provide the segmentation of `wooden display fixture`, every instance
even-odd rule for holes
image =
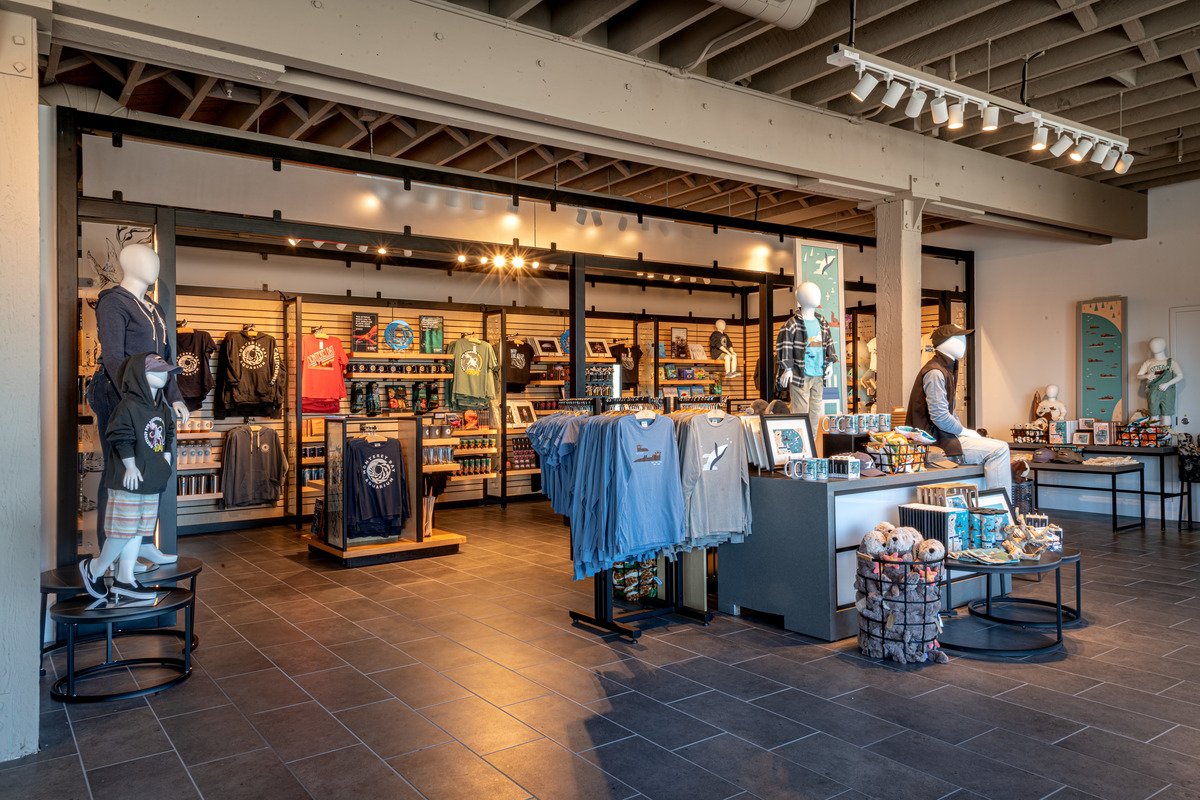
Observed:
[[[361,352],[347,353],[348,360],[410,360],[414,361],[433,360],[449,360],[453,358],[452,354],[427,354],[404,352],[382,352],[368,353]]]
[[[506,470],[506,474],[510,477],[525,475],[537,475],[541,474],[541,468],[526,468],[520,469]]]
[[[703,364],[705,365],[712,364],[716,365],[723,364],[723,361],[719,359],[687,359],[661,357],[657,360],[661,364]]]
[[[458,444],[458,440],[454,438],[441,438],[437,439],[422,439],[422,446],[449,446]]]
[[[459,470],[460,466],[454,463],[449,463],[445,464],[438,464],[422,465],[422,473],[451,472],[455,472]]]
[[[431,535],[418,542],[403,540],[394,543],[352,546],[342,549],[331,546],[309,534],[301,537],[307,542],[310,552],[314,551],[338,560],[346,567],[357,567],[455,554],[466,540],[464,536],[439,530],[435,528]]]
[[[564,386],[566,382],[565,380],[531,380],[525,385],[529,387],[541,387],[560,386]]]
[[[221,462],[215,461],[198,463],[177,465],[176,472],[200,471],[221,468]]]
[[[311,487],[323,493],[325,489],[325,481],[322,479],[311,479],[307,481],[307,487]]]
[[[679,386],[690,385],[701,386],[714,383],[716,381],[706,378],[702,379],[680,379],[660,380],[658,385],[675,385]]]
[[[496,472],[490,472],[488,473],[480,473],[469,475],[452,475],[449,477],[449,481],[482,480],[492,479],[500,477],[500,473]]]
[[[496,454],[499,452],[498,448],[483,448],[469,449],[461,448],[455,450],[453,454],[455,457],[475,455],[485,455]]]
[[[457,429],[452,431],[452,435],[460,437],[463,436],[498,434],[499,430],[495,428],[477,428],[475,429]]]
[[[307,466],[324,464],[325,460],[323,456],[319,457],[315,457],[305,458],[301,459],[301,466]]]
[[[186,502],[209,501],[219,500],[223,498],[223,492],[210,493],[186,495],[177,495],[177,502]]]
[[[223,433],[211,430],[198,432],[185,432],[176,434],[176,440],[203,440],[223,437]]]

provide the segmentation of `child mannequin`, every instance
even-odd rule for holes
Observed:
[[[113,411],[106,433],[107,445],[110,449],[104,480],[109,490],[104,523],[106,538],[99,556],[87,556],[78,564],[85,587],[93,597],[139,600],[153,599],[155,593],[140,585],[133,576],[144,536],[152,535],[157,521],[159,497],[169,484],[172,476],[171,451],[175,436],[174,416],[163,398],[163,390],[172,376],[182,370],[152,353],[132,355],[122,363],[118,372],[123,398]],[[102,575],[115,561],[118,567],[111,589],[105,586]]]
[[[1170,425],[1176,409],[1176,392],[1175,385],[1183,379],[1182,370],[1177,361],[1166,355],[1166,341],[1160,337],[1154,337],[1149,342],[1151,358],[1143,362],[1137,374],[1137,379],[1146,381],[1146,387],[1149,415],[1165,425]]]

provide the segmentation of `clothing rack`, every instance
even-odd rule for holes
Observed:
[[[574,610],[568,612],[573,622],[580,622],[628,637],[632,641],[636,641],[644,631],[638,628],[630,627],[627,623],[673,614],[677,614],[697,620],[708,626],[713,614],[686,607],[683,601],[682,559],[678,558],[665,564],[664,596],[669,599],[642,600],[643,610],[618,615],[614,614],[612,569],[604,569],[593,575],[594,605],[592,614]],[[631,397],[580,398],[560,402],[586,403],[593,404],[596,413],[617,409],[630,411],[650,409],[663,413],[666,399],[647,396]]]
[[[730,400],[720,395],[707,395],[705,396],[693,396],[685,398],[675,398],[675,410],[679,410],[683,408],[695,408],[716,409],[730,412]]]

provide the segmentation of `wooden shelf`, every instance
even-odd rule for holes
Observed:
[[[478,428],[476,429],[460,429],[452,431],[452,436],[469,436],[495,434],[499,433],[498,429],[492,428]]]
[[[185,432],[176,434],[176,440],[197,440],[219,438],[224,435],[223,433],[211,430],[200,432]]]
[[[325,489],[325,480],[321,479],[311,479],[306,482],[306,488],[313,488],[323,493]]]
[[[616,359],[611,356],[607,357],[587,357],[585,360],[586,363],[606,364],[616,364]]]
[[[217,492],[213,493],[198,494],[186,495],[177,495],[177,502],[188,502],[209,501],[220,500],[223,496],[223,492]]]
[[[402,382],[406,381],[413,382],[430,382],[440,380],[453,380],[453,373],[442,373],[405,374],[393,373],[356,373],[345,376],[344,381],[361,382]]]
[[[526,468],[524,469],[515,469],[506,471],[508,476],[511,477],[525,475],[530,475],[541,474],[541,468]]]
[[[453,482],[469,480],[485,480],[499,477],[499,473],[491,472],[487,473],[468,475],[451,475],[449,480]]]
[[[348,359],[367,360],[411,360],[415,361],[430,360],[449,360],[453,358],[452,354],[424,354],[412,352],[389,352],[382,351],[375,353],[352,352],[347,354]]]
[[[479,448],[469,449],[461,448],[455,450],[453,454],[455,457],[464,456],[498,454],[498,448]]]
[[[184,464],[177,465],[176,472],[199,471],[214,469],[219,469],[222,462],[214,461],[198,463]]]
[[[307,544],[310,550],[320,551],[341,561],[346,566],[363,566],[376,563],[413,558],[422,558],[421,551],[426,550],[434,551],[429,555],[457,552],[458,546],[466,542],[465,536],[445,532],[435,528],[421,543],[406,538],[394,543],[351,546],[343,550],[332,546],[308,533],[301,537]]]
[[[554,414],[559,412],[562,409],[535,409],[535,415],[540,416],[545,416]]]
[[[532,380],[525,385],[528,387],[541,387],[564,386],[566,382],[565,380]]]
[[[451,463],[452,464],[444,464],[422,465],[422,472],[426,473],[449,472],[455,472],[460,469],[460,465]]]
[[[319,489],[310,485],[301,487],[301,492],[302,496],[305,495],[324,494],[323,488]]]
[[[678,386],[687,385],[702,385],[712,383],[716,381],[705,378],[706,379],[699,379],[681,380],[677,379],[663,380],[658,381],[660,385],[674,385]]]
[[[325,463],[325,459],[322,455],[322,457],[317,457],[303,458],[300,462],[302,466],[309,465],[320,465]]]
[[[569,363],[570,359],[569,356],[539,356],[535,355],[533,359],[534,363]]]
[[[715,364],[723,364],[723,360],[709,359],[690,359],[668,358],[659,358],[657,363],[664,364]]]
[[[422,441],[422,446],[439,446],[456,445],[459,441],[454,438],[439,438],[435,439],[426,439]]]

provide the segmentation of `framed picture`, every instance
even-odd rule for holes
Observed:
[[[1087,446],[1091,444],[1092,434],[1091,432],[1076,432],[1072,437],[1072,444],[1074,445]]]
[[[510,401],[512,400],[506,402],[506,426],[511,429],[518,426],[517,421],[516,401]]]
[[[778,467],[795,458],[811,458],[815,456],[816,449],[813,434],[809,426],[808,415],[767,415],[761,417],[761,427],[764,444],[771,468]]]
[[[600,339],[585,339],[585,345],[588,357],[598,358],[611,358],[612,356],[607,343]]]
[[[1002,488],[986,489],[979,491],[979,507],[1004,510],[1008,515],[1004,525],[1015,524],[1017,515],[1006,490]]]
[[[536,354],[540,356],[554,356],[561,355],[563,352],[558,338],[554,337],[536,337],[532,339],[534,348]]]
[[[688,329],[685,327],[671,327],[671,356],[675,358],[688,358]]]
[[[378,353],[378,315],[373,313],[355,312],[352,315],[352,352],[359,353]]]
[[[761,426],[762,417],[755,415],[741,417],[747,440],[747,448],[750,461],[758,468],[772,469],[765,449]]]
[[[442,354],[444,347],[444,318],[440,316],[431,316],[419,315],[420,350],[421,354]]]
[[[1077,429],[1081,431],[1092,431],[1096,423],[1095,418],[1086,417],[1082,417],[1078,419]]]
[[[1111,423],[1097,422],[1094,426],[1092,432],[1093,440],[1093,444],[1099,446],[1107,446],[1111,444]]]
[[[517,414],[517,423],[518,427],[526,427],[535,423],[537,419],[534,407],[532,402],[527,400],[521,400],[514,403]]]
[[[1123,420],[1126,415],[1126,402],[1127,370],[1124,349],[1127,326],[1126,297],[1114,296],[1082,301],[1077,304],[1077,402],[1078,416],[1107,421]]]

